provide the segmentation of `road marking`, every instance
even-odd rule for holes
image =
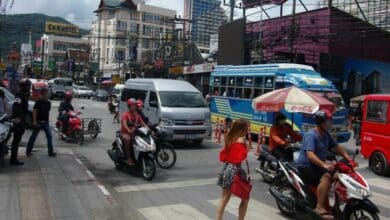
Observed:
[[[174,204],[172,205],[160,206],[144,208],[138,210],[146,219],[151,220],[177,220],[181,219],[190,220],[211,220],[210,218],[198,210],[194,208],[191,206],[184,204]]]
[[[82,166],[84,166],[83,162],[78,158],[75,158],[76,162],[80,164]]]
[[[114,190],[120,193],[127,192],[135,192],[152,190],[163,189],[171,189],[187,187],[200,186],[215,184],[217,183],[217,178],[207,178],[203,179],[200,179],[183,181],[169,182],[157,183],[153,183],[138,185],[126,185],[122,186],[114,187]],[[256,177],[251,177],[252,180],[257,180],[261,178],[254,176]]]
[[[389,190],[390,192],[390,181],[388,180],[383,179],[379,178],[371,178],[367,179],[367,181],[370,186],[372,186],[380,188],[387,190]]]
[[[95,180],[96,179],[92,172],[89,170],[85,170],[90,179],[91,180]]]
[[[97,184],[98,187],[105,196],[111,196],[111,195],[108,191],[103,185],[99,184]]]
[[[250,220],[268,219],[277,220],[284,220],[285,218],[280,214],[279,210],[273,207],[258,201],[254,199],[250,199],[247,212],[246,217],[245,219]],[[235,216],[238,216],[238,208],[240,204],[241,200],[238,198],[234,196],[232,196],[230,200],[225,209],[228,212]],[[208,202],[212,203],[213,205],[218,206],[220,201],[219,199],[215,200],[209,200]]]

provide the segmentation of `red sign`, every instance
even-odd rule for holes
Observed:
[[[241,1],[243,2],[243,7],[245,8],[254,7],[258,5],[276,4],[282,4],[286,2],[288,0],[245,0]]]

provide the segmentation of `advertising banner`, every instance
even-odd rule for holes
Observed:
[[[49,34],[62,35],[79,36],[80,34],[80,28],[77,26],[70,24],[69,24],[54,22],[47,21],[45,27],[45,32]]]

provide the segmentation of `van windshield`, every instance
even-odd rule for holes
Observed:
[[[336,110],[339,111],[345,110],[346,108],[344,101],[340,93],[336,92],[322,92],[320,93],[316,93],[324,97],[335,104],[336,106]]]
[[[187,108],[194,107],[206,107],[206,103],[205,103],[204,99],[200,93],[192,92],[172,91],[161,91],[163,92],[159,92],[162,107],[189,107]]]

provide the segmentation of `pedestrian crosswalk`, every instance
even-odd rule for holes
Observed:
[[[202,213],[202,212],[191,206],[186,204],[174,204],[172,205],[161,206],[155,207],[151,207],[139,209],[138,210],[146,219],[151,220],[176,220],[174,219],[181,220],[183,219],[188,220],[212,220],[208,216]]]

